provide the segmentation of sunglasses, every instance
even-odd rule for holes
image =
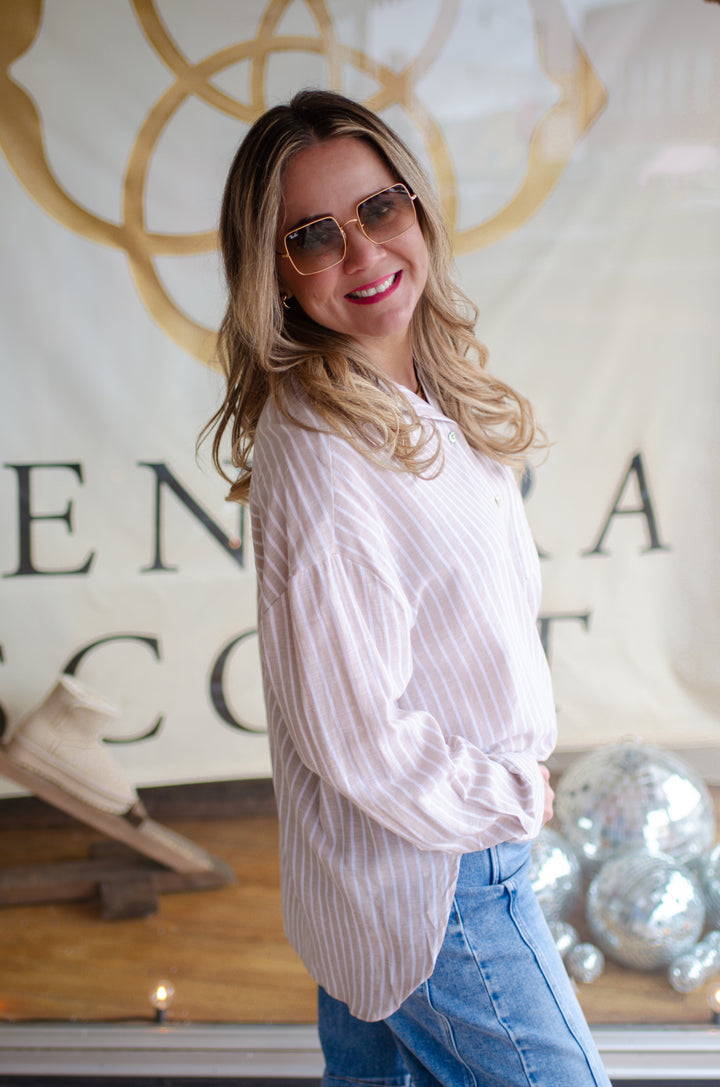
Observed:
[[[368,240],[377,245],[397,238],[412,228],[417,220],[415,205],[416,195],[410,193],[404,184],[399,183],[369,196],[357,204],[355,217],[340,225],[334,217],[328,216],[307,223],[285,234],[283,241],[284,249],[279,255],[290,260],[293,267],[300,275],[309,276],[336,266],[344,260],[347,246],[345,228],[354,221]]]

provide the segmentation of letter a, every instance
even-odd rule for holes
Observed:
[[[643,549],[643,553],[655,550],[670,550],[660,540],[655,516],[649,493],[641,454],[638,452],[633,456],[596,543],[590,550],[582,552],[583,556],[608,553],[602,546],[614,517],[640,515],[644,517],[646,522],[650,541],[649,546]],[[631,476],[635,475],[640,497],[640,505],[620,508],[620,504]]]

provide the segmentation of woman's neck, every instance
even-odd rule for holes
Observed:
[[[418,380],[412,352],[408,341],[404,341],[396,351],[388,351],[385,344],[385,349],[370,353],[370,357],[377,367],[394,382],[416,392],[418,385]]]

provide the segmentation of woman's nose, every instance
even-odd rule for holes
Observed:
[[[357,220],[353,218],[343,225],[346,241],[346,252],[344,262],[345,270],[351,273],[361,269],[373,263],[379,253],[379,247],[372,242],[363,232]]]

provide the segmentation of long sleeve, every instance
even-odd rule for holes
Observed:
[[[464,734],[461,721],[453,732],[452,708],[443,726],[408,689],[413,677],[413,652],[422,660],[439,647],[434,633],[432,646],[417,644],[426,634],[415,630],[410,603],[373,571],[331,552],[319,563],[296,574],[283,594],[261,618],[260,636],[267,684],[271,687],[300,760],[313,773],[379,823],[420,849],[466,852],[508,840],[535,836],[541,827],[544,785],[534,758],[521,768],[501,753],[489,755]],[[433,620],[426,616],[426,629],[437,633],[443,621],[440,614]]]

